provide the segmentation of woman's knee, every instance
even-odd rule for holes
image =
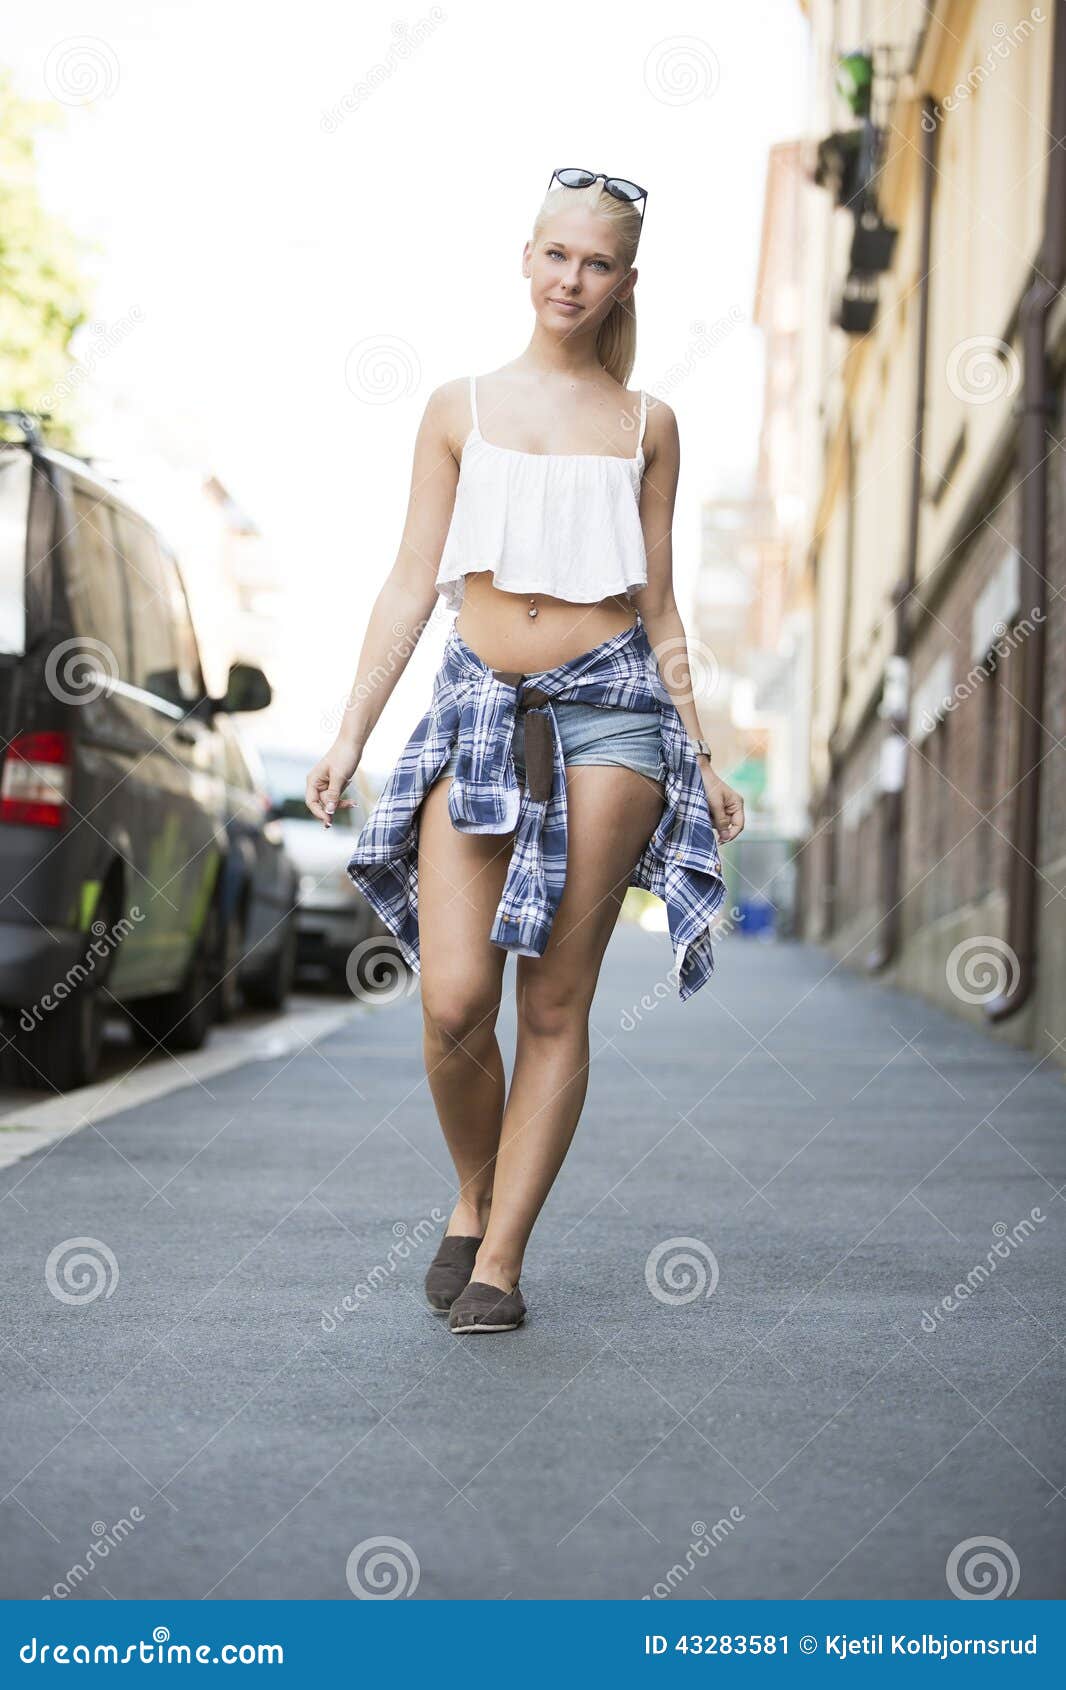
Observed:
[[[517,1010],[520,1030],[537,1037],[550,1038],[562,1036],[575,1030],[586,1032],[593,991],[573,976],[546,970],[540,974],[536,964],[528,969],[517,993]]]
[[[476,983],[454,979],[431,982],[423,981],[422,994],[423,1019],[427,1031],[445,1048],[458,1046],[479,1035],[487,1037],[493,1033],[500,1005],[500,991],[498,986],[488,982]]]

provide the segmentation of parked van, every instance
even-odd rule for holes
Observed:
[[[178,562],[159,532],[81,459],[41,444],[32,421],[21,413],[0,413],[24,438],[0,445],[0,733],[0,1070],[7,1081],[63,1090],[90,1080],[97,1068],[105,1015],[121,1007],[140,1042],[173,1050],[199,1047],[213,1018],[220,940],[219,883],[227,846],[224,750],[216,722],[219,713],[259,710],[271,701],[264,672],[251,664],[233,664],[225,698],[208,696]]]

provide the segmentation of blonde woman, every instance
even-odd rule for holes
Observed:
[[[420,976],[426,1074],[458,1180],[458,1198],[425,1284],[427,1297],[456,1333],[512,1331],[527,1313],[519,1282],[530,1233],[569,1148],[586,1098],[589,1018],[601,964],[627,885],[641,885],[665,899],[680,998],[688,998],[712,972],[711,921],[725,894],[716,842],[736,839],[744,824],[742,799],[715,773],[691,696],[686,640],[672,590],[671,529],[679,463],[678,425],[669,406],[627,389],[635,354],[634,263],[647,192],[624,179],[571,169],[555,171],[521,258],[535,320],[525,350],[493,373],[450,380],[430,395],[417,436],[408,513],[398,556],[373,606],[342,731],[307,778],[307,807],[328,827],[408,655],[395,653],[397,627],[421,633],[439,597],[454,615],[430,703],[357,840],[347,868]],[[517,1048],[509,1091],[495,1032],[507,951],[516,952]]]

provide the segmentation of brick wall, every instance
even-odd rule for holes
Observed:
[[[1064,426],[1066,383],[1059,383],[1055,421],[1056,448],[1048,459],[1049,487],[1049,529],[1048,552],[1049,603],[1046,628],[1044,717],[1045,737],[1042,769],[1040,863],[1052,863],[1066,854],[1066,748],[1051,749],[1066,736],[1066,442]]]
[[[928,924],[1006,884],[1010,824],[1013,745],[1022,656],[1017,646],[991,661],[975,661],[971,655],[972,618],[979,597],[1017,538],[1017,492],[1010,484],[1001,489],[988,520],[976,530],[948,591],[918,632],[912,651],[912,687],[917,690],[943,655],[949,659],[951,701],[936,729],[909,747],[903,823],[903,942]]]
[[[995,922],[1005,920],[1015,764],[1025,634],[1014,623],[999,643],[1005,649],[982,660],[972,657],[972,628],[976,604],[1019,539],[1020,504],[1016,469],[996,492],[986,518],[976,527],[947,589],[915,635],[912,651],[911,691],[917,693],[946,655],[950,701],[937,726],[909,749],[903,809],[900,983],[945,1000],[938,984],[940,946],[930,924],[946,922],[945,933],[963,930],[972,909],[975,932],[998,932]],[[880,913],[880,804],[863,805],[862,788],[871,776],[884,725],[875,718],[850,746],[840,773],[839,813],[833,816],[827,791],[814,796],[815,827],[801,855],[800,933],[812,941],[825,941],[859,967],[876,934]],[[1066,452],[1063,448],[1063,390],[1060,386],[1054,423],[1056,444],[1049,457],[1049,599],[1045,639],[1045,730],[1038,865],[1044,871],[1066,858],[1066,746],[1054,743],[1066,739]],[[1066,899],[1055,895],[1060,872],[1038,883],[1038,974],[1042,975],[1040,1019],[1055,1021],[1054,1005],[1066,998]],[[836,917],[832,933],[823,921],[834,847],[837,869]],[[1019,618],[1031,611],[1023,572]],[[1034,1022],[1029,1034],[1042,1048],[1048,1041]]]

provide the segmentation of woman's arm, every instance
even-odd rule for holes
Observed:
[[[658,662],[660,675],[690,736],[698,739],[703,734],[694,702],[686,635],[674,596],[672,574],[672,525],[680,463],[679,435],[675,414],[665,401],[655,401],[649,408],[645,436],[645,466],[640,501],[640,513],[648,565],[648,585],[633,596]],[[736,838],[744,827],[744,810],[742,797],[721,780],[708,758],[700,756],[698,762],[713,822],[721,843]]]
[[[407,664],[437,602],[435,579],[453,509],[459,468],[450,446],[449,421],[462,380],[435,389],[427,402],[415,443],[407,516],[397,557],[375,600],[358,659],[356,675],[334,743],[307,776],[305,799],[309,810],[328,827],[336,809],[354,804],[340,795],[358,766],[367,740]]]

